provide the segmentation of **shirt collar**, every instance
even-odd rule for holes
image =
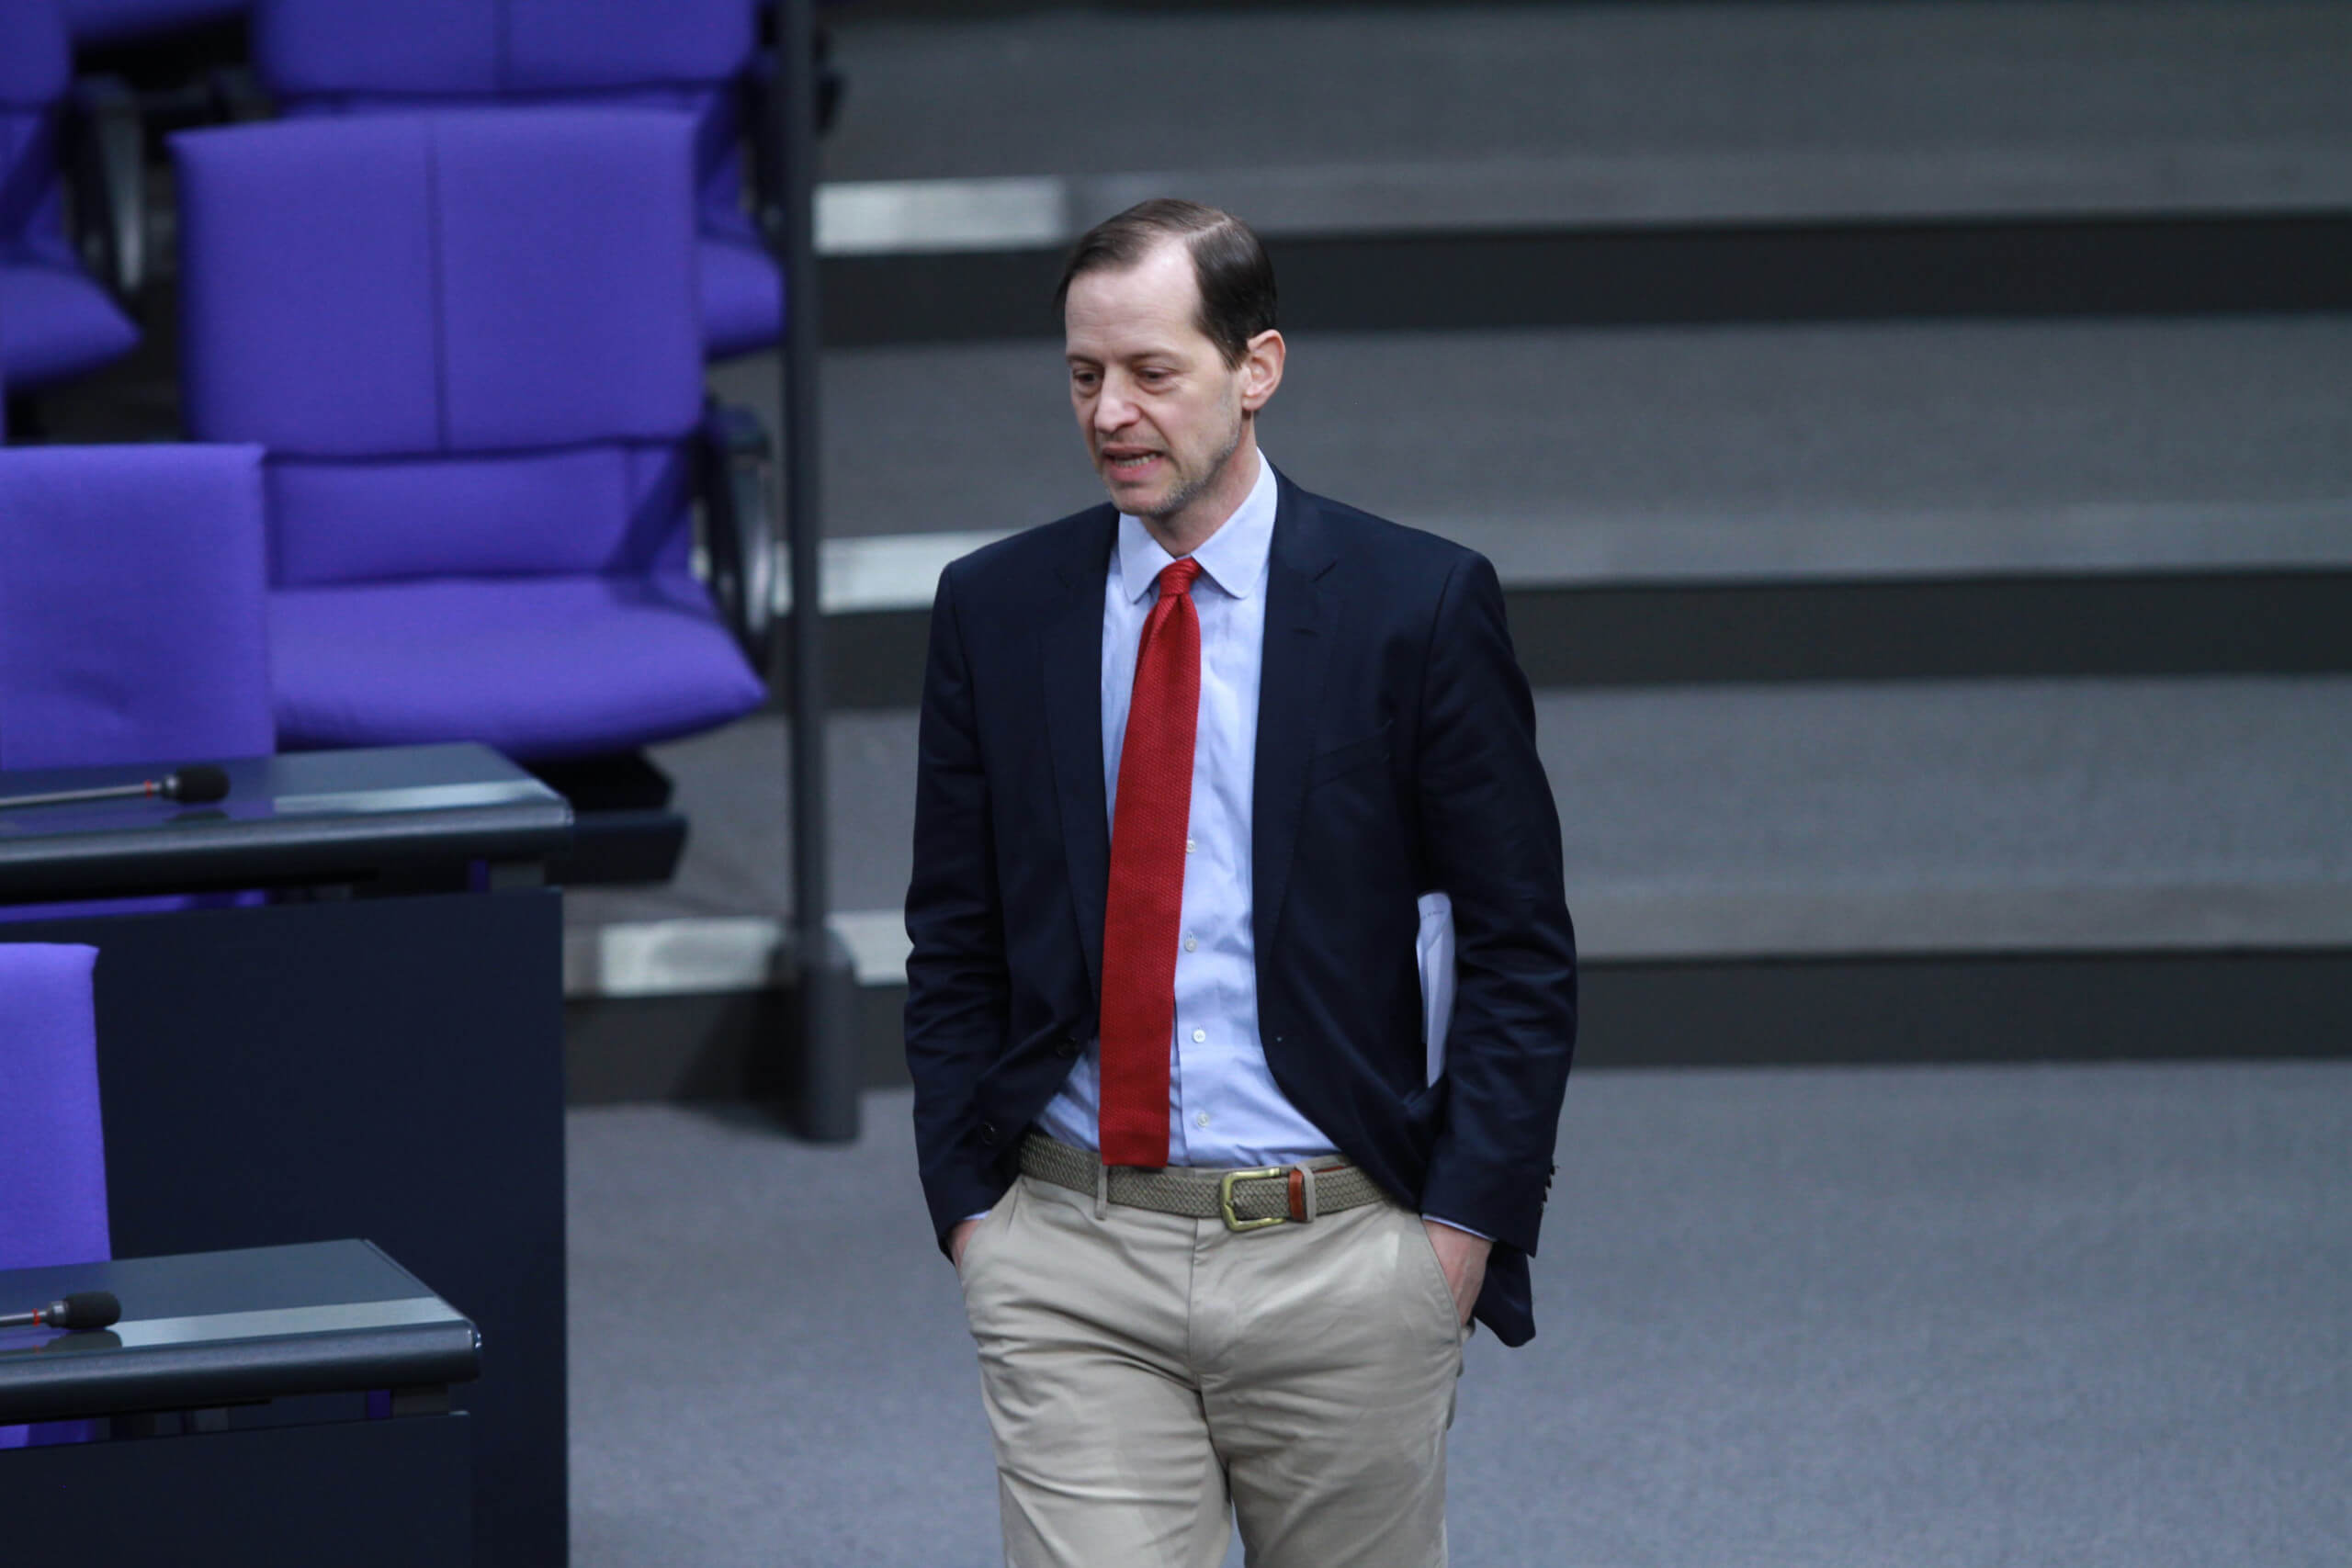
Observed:
[[[1261,451],[1257,454],[1260,471],[1250,493],[1227,521],[1193,554],[1204,575],[1231,598],[1249,598],[1262,578],[1269,558],[1279,490],[1274,471]],[[1116,551],[1122,589],[1131,603],[1141,600],[1173,558],[1135,515],[1120,513]]]

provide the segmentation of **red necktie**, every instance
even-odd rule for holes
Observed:
[[[1157,1168],[1167,1165],[1174,975],[1179,940],[1200,682],[1200,627],[1189,590],[1202,569],[1188,557],[1168,565],[1159,576],[1159,596],[1143,626],[1116,784],[1103,947],[1099,1134],[1104,1164]]]

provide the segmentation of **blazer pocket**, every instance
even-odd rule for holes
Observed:
[[[1385,724],[1376,732],[1327,750],[1310,759],[1307,774],[1307,787],[1311,789],[1332,779],[1373,763],[1385,761],[1389,754],[1389,726]]]

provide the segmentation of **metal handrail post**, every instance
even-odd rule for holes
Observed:
[[[822,434],[819,410],[821,336],[820,285],[814,231],[819,130],[816,70],[815,0],[778,0],[779,85],[774,112],[779,117],[782,221],[770,224],[770,238],[784,275],[786,308],[782,364],[785,463],[783,472],[790,589],[792,844],[794,854],[794,964],[799,1059],[786,1115],[794,1132],[815,1142],[850,1142],[860,1133],[860,1066],[852,1023],[854,976],[848,952],[831,927],[823,619],[821,611],[820,477]]]

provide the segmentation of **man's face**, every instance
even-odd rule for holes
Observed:
[[[1165,522],[1174,518],[1212,487],[1234,458],[1243,439],[1245,409],[1264,400],[1245,392],[1250,362],[1232,367],[1197,324],[1198,289],[1193,262],[1182,243],[1162,243],[1133,267],[1086,272],[1072,281],[1066,300],[1066,347],[1073,407],[1091,457],[1114,502],[1125,513]]]

